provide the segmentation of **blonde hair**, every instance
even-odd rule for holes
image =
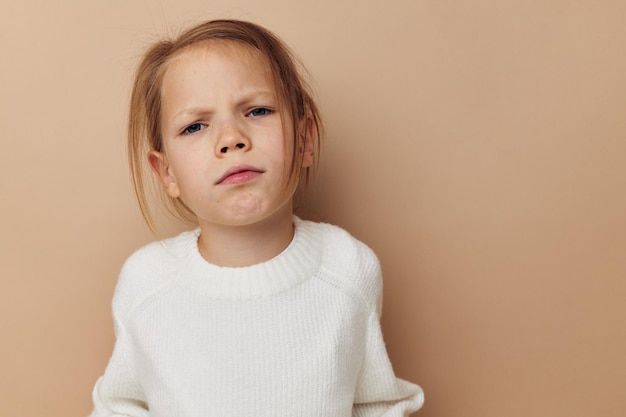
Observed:
[[[156,230],[153,214],[148,201],[147,180],[154,184],[154,180],[147,166],[147,155],[150,150],[162,151],[161,120],[161,92],[163,76],[171,59],[191,46],[209,41],[220,41],[235,42],[259,52],[267,61],[281,105],[291,117],[293,125],[293,154],[291,160],[289,183],[307,184],[310,176],[308,167],[301,178],[304,138],[298,131],[298,124],[308,113],[315,124],[317,135],[315,142],[318,151],[322,129],[322,125],[319,110],[312,97],[310,87],[304,77],[304,71],[291,51],[277,36],[260,26],[249,22],[236,20],[214,20],[199,24],[189,29],[174,39],[166,39],[153,44],[145,53],[137,69],[131,96],[128,127],[128,154],[132,181],[143,217],[152,231]],[[172,199],[163,191],[162,187],[157,187],[158,191],[168,210],[182,221],[190,223],[195,222],[195,214],[179,199]]]

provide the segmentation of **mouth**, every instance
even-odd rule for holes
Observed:
[[[254,179],[264,173],[264,171],[260,169],[251,166],[243,165],[237,165],[230,168],[216,181],[216,185],[221,185],[240,184],[245,183]]]

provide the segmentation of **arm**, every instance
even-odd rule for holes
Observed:
[[[136,375],[132,344],[126,323],[126,319],[135,304],[141,299],[141,295],[146,291],[145,279],[142,271],[146,270],[144,263],[135,256],[130,258],[123,267],[119,277],[112,303],[113,317],[116,340],[114,349],[104,374],[98,380],[93,391],[94,408],[90,417],[141,417],[148,416],[148,409],[139,380]]]
[[[111,358],[103,376],[98,379],[93,391],[94,409],[89,417],[145,417],[149,416],[147,405],[144,401],[141,389],[130,366],[129,355],[127,344],[127,334],[120,322],[116,318],[115,322],[116,336],[116,344]]]
[[[395,377],[383,340],[379,322],[379,315],[375,312],[371,312],[368,323],[366,352],[355,395],[352,416],[357,417],[402,417],[407,416],[420,408],[425,400],[422,389],[416,385]]]

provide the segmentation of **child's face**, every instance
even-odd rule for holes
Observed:
[[[294,134],[290,117],[279,105],[279,100],[265,61],[244,47],[232,44],[209,43],[194,47],[183,52],[168,65],[162,83],[162,101],[161,118],[163,145],[162,152],[152,151],[149,155],[150,163],[172,198],[179,198],[197,215],[200,225],[250,225],[281,216],[291,216],[294,185],[288,185]],[[305,156],[304,167],[311,165],[312,159]]]

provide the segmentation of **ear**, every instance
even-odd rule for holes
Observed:
[[[154,173],[159,179],[165,187],[166,191],[171,198],[178,198],[180,195],[180,191],[177,184],[176,179],[169,164],[167,157],[164,153],[153,150],[148,153],[148,161],[151,168]]]
[[[304,117],[301,123],[300,133],[302,136],[302,151],[303,153],[302,168],[308,168],[313,164],[315,152],[315,142],[317,138],[317,130],[315,122],[311,113],[307,113]]]

